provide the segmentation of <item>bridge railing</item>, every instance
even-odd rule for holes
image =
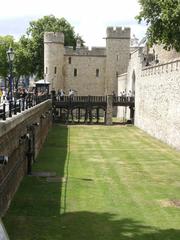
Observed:
[[[16,115],[16,114],[21,112],[34,106],[44,101],[45,101],[50,98],[50,95],[49,95],[45,94],[47,95],[38,96],[30,95],[25,98],[17,99],[12,100],[14,101],[7,101],[1,104],[0,105],[0,120],[6,120],[7,117],[12,117],[12,115]]]
[[[132,96],[114,96],[113,99],[113,103],[124,103],[122,102],[127,103],[133,103],[134,101],[134,97]]]
[[[58,103],[107,103],[107,96],[61,96],[57,95],[56,97],[55,95],[54,101]],[[130,105],[134,103],[134,97],[132,96],[112,96],[112,99],[113,105],[117,105],[119,104],[126,105],[130,104]]]
[[[65,102],[63,103],[69,102],[86,103],[90,102],[88,103],[105,102],[107,101],[106,96],[61,96],[57,95],[55,99],[56,102],[63,102],[61,103]]]

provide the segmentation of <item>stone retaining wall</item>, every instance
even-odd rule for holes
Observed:
[[[27,153],[29,148],[28,141],[28,137],[33,138],[32,155],[32,162],[33,162],[46,138],[48,131],[51,126],[52,122],[51,115],[51,107],[52,105],[51,100],[47,100],[47,101],[33,107],[17,115],[10,118],[5,121],[0,121],[0,155],[7,155],[9,160],[7,165],[0,165],[0,217],[4,214],[8,207],[11,201],[13,196],[17,189],[23,177],[27,172]]]

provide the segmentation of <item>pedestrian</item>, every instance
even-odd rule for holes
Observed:
[[[64,93],[63,89],[61,89],[59,93],[60,99],[60,100],[64,100],[65,91]]]
[[[74,91],[71,89],[70,88],[68,96],[71,97],[75,96],[74,95]]]
[[[127,95],[128,99],[128,101],[130,101],[132,96],[132,92],[133,91],[129,90]]]
[[[1,88],[0,90],[0,103],[1,103],[3,96],[3,92]]]

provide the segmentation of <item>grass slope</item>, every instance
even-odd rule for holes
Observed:
[[[180,154],[166,145],[150,137],[140,130],[134,127],[116,126],[109,127],[105,126],[73,126],[65,127],[56,125],[49,134],[48,138],[33,167],[33,171],[56,171],[58,176],[63,177],[63,181],[59,183],[47,182],[45,178],[26,176],[23,181],[4,219],[5,224],[11,240],[116,240],[180,240],[180,208],[168,203],[172,200],[180,201]]]

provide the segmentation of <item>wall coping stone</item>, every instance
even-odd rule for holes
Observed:
[[[6,121],[1,120],[0,123],[0,137],[2,136],[18,125],[24,121],[32,115],[40,111],[40,109],[42,109],[48,104],[50,108],[52,104],[52,100],[47,100],[35,106],[24,111],[20,113],[17,113],[17,115],[13,115],[11,118],[7,118]]]

